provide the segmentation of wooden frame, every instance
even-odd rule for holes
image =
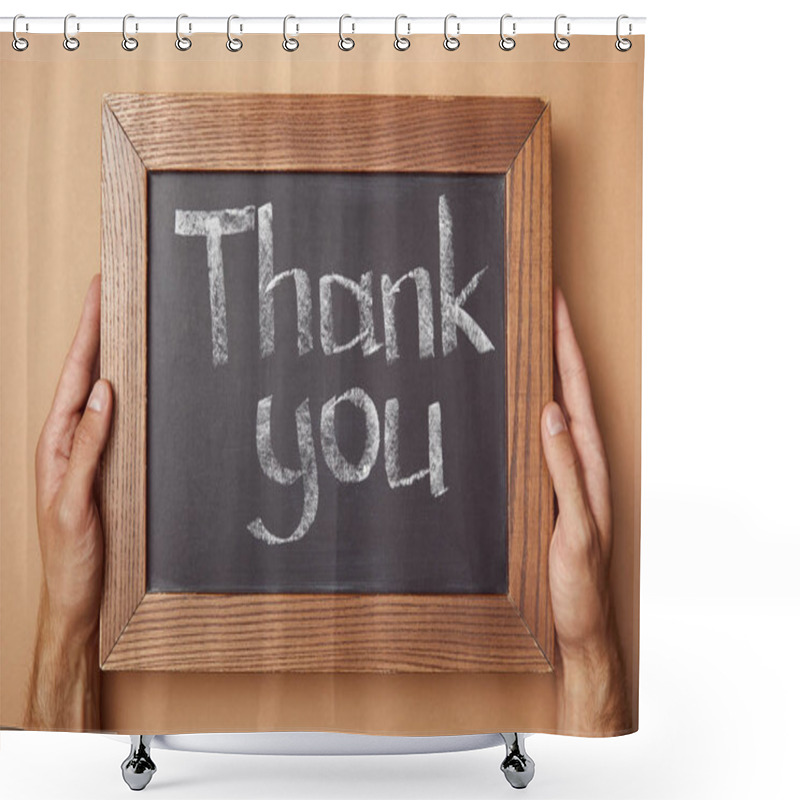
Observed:
[[[102,465],[101,512],[106,538],[105,588],[101,606],[100,665],[107,670],[160,670],[214,672],[541,672],[553,669],[554,638],[547,572],[548,547],[553,525],[553,492],[540,445],[539,422],[543,406],[552,395],[552,318],[550,186],[550,110],[546,102],[535,98],[441,97],[353,95],[117,94],[105,96],[102,107],[102,286],[101,375],[111,382],[115,397],[114,420]],[[490,173],[506,176],[506,412],[508,451],[508,594],[214,594],[146,593],[146,458],[147,172],[153,170]]]

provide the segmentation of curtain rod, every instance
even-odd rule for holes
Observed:
[[[394,34],[396,23],[398,35],[431,34],[445,35],[445,21],[443,17],[358,17],[346,15],[340,22],[340,17],[287,17],[287,32],[292,35],[317,33],[372,34]],[[574,17],[558,15],[558,36],[617,34],[617,17]],[[477,34],[500,34],[500,17],[461,17],[449,15],[447,30],[450,36]],[[506,36],[542,33],[554,34],[556,17],[518,17],[504,14],[503,31]],[[122,32],[122,17],[85,17],[69,15],[68,32],[72,36],[88,33]],[[284,17],[243,17],[234,17],[230,29],[235,34],[284,33]],[[227,33],[228,17],[199,17],[181,14],[180,28],[183,35],[198,33]],[[176,32],[176,17],[141,17],[129,16],[126,23],[127,34],[144,33]],[[17,22],[17,34],[65,33],[65,17],[20,17]],[[618,33],[623,36],[643,34],[646,18],[622,16]],[[1,17],[0,31],[12,32],[13,17]]]

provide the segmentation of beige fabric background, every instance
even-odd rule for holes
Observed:
[[[551,36],[521,36],[513,52],[501,52],[495,36],[465,36],[458,52],[445,52],[439,36],[413,36],[410,51],[398,53],[387,36],[357,37],[354,51],[341,53],[333,35],[306,35],[297,53],[285,54],[277,36],[246,37],[241,53],[228,53],[221,35],[196,34],[189,52],[176,51],[173,34],[141,35],[138,51],[126,53],[117,34],[86,34],[77,52],[65,52],[60,35],[34,36],[26,53],[15,53],[7,33],[0,36],[0,487],[0,726],[21,727],[41,576],[35,512],[34,451],[92,274],[100,269],[100,100],[104,92],[204,91],[539,95],[552,102],[554,274],[567,297],[589,369],[594,398],[611,465],[615,521],[613,587],[634,718],[638,728],[638,632],[640,491],[642,110],[644,37],[632,37],[633,50],[619,54],[612,36],[577,36],[566,53],[555,52]],[[102,681],[103,729],[125,733],[323,730],[398,735],[463,734],[505,730],[556,732],[553,676],[485,675],[184,675],[149,673],[104,673]]]

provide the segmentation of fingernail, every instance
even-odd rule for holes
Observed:
[[[88,401],[88,407],[94,411],[98,412],[102,412],[106,403],[106,389],[105,384],[101,381],[97,381],[94,386]]]
[[[564,431],[566,427],[564,416],[557,404],[552,404],[546,409],[545,416],[545,424],[549,435],[553,437]]]

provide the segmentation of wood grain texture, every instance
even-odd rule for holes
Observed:
[[[554,639],[547,579],[547,551],[553,523],[552,489],[539,442],[540,409],[552,395],[552,323],[549,107],[539,99],[251,95],[108,95],[103,107],[103,221],[101,375],[111,381],[115,397],[114,421],[102,468],[101,512],[106,536],[106,580],[101,611],[101,665],[104,669],[248,672],[539,672],[552,670]],[[496,173],[506,177],[506,284],[509,595],[273,594],[146,594],[146,294],[147,279],[146,178],[148,170],[414,171]]]
[[[105,96],[107,102],[148,170],[234,170],[444,172],[505,173],[545,105],[538,98],[428,97],[364,95],[133,94]]]
[[[509,599],[503,595],[440,595],[428,596],[377,594],[330,595],[310,594],[264,595],[156,594],[147,594],[104,667],[108,669],[141,669],[213,672],[528,672],[549,670],[548,663]]]
[[[553,397],[552,314],[551,173],[550,156],[550,109],[548,105],[506,175],[507,262],[506,319],[508,478],[509,594],[550,664],[554,661],[555,640],[548,576],[548,552],[554,521],[553,489],[541,446],[540,421],[543,407]]]
[[[146,417],[146,246],[146,170],[121,127],[107,107],[102,108],[102,155],[101,342],[100,375],[110,381],[114,397],[112,421],[109,438],[101,463],[100,512],[106,538],[105,557],[105,581],[100,614],[100,663],[104,662],[145,593]]]

